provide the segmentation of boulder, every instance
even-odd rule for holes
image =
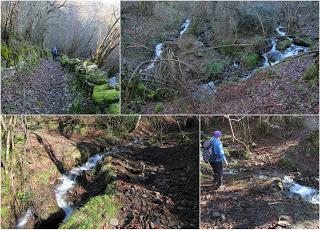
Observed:
[[[298,38],[300,37],[295,37],[294,39],[293,37],[293,42],[295,45],[308,47],[308,46],[312,45],[309,43],[311,42],[304,39]]]
[[[108,82],[107,76],[106,76],[102,74],[98,71],[93,72],[89,73],[90,74],[86,76],[86,79],[87,81],[98,85],[107,84]]]
[[[92,97],[95,103],[101,106],[105,107],[111,104],[119,102],[120,98],[120,92],[116,90],[112,89],[110,91],[108,84],[104,84],[102,85],[98,85],[94,86]]]
[[[90,73],[95,71],[98,70],[98,66],[94,64],[86,66],[86,69],[87,73]]]
[[[280,51],[276,50],[275,51],[268,53],[267,56],[268,60],[273,63],[273,62],[280,61],[282,58],[282,53]]]
[[[120,107],[119,103],[113,103],[115,104],[111,104],[105,111],[105,113],[110,114],[120,114]]]

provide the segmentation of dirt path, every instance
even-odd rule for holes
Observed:
[[[244,160],[234,161],[230,159],[231,163],[229,167],[238,170],[233,174],[225,174],[224,179],[225,187],[216,191],[212,183],[213,176],[212,169],[209,165],[202,162],[201,167],[202,174],[201,183],[201,227],[204,228],[302,228],[319,228],[318,216],[319,214],[319,209],[318,205],[308,203],[302,200],[286,196],[283,191],[277,186],[277,182],[284,174],[299,177],[299,172],[294,172],[289,170],[285,170],[275,163],[296,141],[292,140],[287,142],[274,144],[271,148],[266,148],[271,144],[261,145],[253,151],[253,157],[249,160]]]
[[[2,112],[8,114],[67,114],[72,101],[71,91],[73,76],[65,72],[58,61],[48,60],[41,60],[34,72],[30,74],[18,75],[7,78],[2,81]]]

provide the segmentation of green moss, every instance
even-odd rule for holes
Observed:
[[[100,85],[105,84],[107,84],[108,83],[107,76],[103,74],[99,71],[97,71],[89,73],[86,77],[87,81],[91,82],[92,83]]]
[[[142,83],[140,83],[142,82],[138,83],[136,87],[136,91],[137,95],[142,96],[144,95],[146,90],[146,86]]]
[[[103,84],[105,85],[99,85],[95,86],[93,92],[92,97],[94,102],[99,105],[107,105],[119,102],[120,98],[120,94],[119,91],[113,89],[109,90],[107,89],[109,88],[108,84]]]
[[[319,84],[319,70],[317,65],[315,64],[311,64],[311,66],[310,64],[304,73],[304,77],[302,77],[310,83],[310,84],[314,86]]]
[[[104,111],[108,114],[120,114],[120,107],[119,103],[113,103],[115,104],[112,104]]]
[[[53,120],[50,120],[47,125],[49,130],[57,130],[59,126],[58,122]]]
[[[290,46],[292,43],[292,41],[288,39],[283,40],[276,43],[278,44],[276,46],[278,50],[283,51],[290,47]]]
[[[202,72],[209,77],[215,77],[223,72],[225,65],[223,62],[217,61],[212,61],[212,62],[204,64],[202,67]]]
[[[164,110],[164,106],[163,103],[160,103],[156,104],[156,105],[154,109],[155,112],[158,113],[162,112]]]
[[[63,67],[64,66],[66,65],[69,64],[70,61],[67,55],[62,55],[60,59],[60,61]]]
[[[16,133],[18,134],[15,134],[14,138],[15,144],[24,144],[26,140],[25,135],[21,133]]]
[[[254,53],[249,53],[247,54],[242,57],[242,61],[245,67],[249,69],[255,68],[259,61],[259,57],[258,54]]]
[[[101,229],[108,225],[109,225],[111,219],[115,217],[117,213],[120,206],[113,198],[108,195],[99,195],[101,196],[96,196],[90,199],[84,206],[79,209],[75,210],[71,216],[69,217],[67,221],[63,223],[60,227],[62,229]]]
[[[281,166],[290,168],[294,167],[295,164],[294,164],[293,160],[287,157],[282,158],[279,162],[279,163]]]
[[[150,89],[150,91],[146,93],[146,99],[149,100],[153,100],[157,98],[156,93],[155,91],[151,91]]]
[[[2,58],[6,60],[7,62],[9,60],[10,52],[9,48],[5,45],[1,45],[1,54]]]

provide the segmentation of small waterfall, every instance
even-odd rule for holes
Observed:
[[[154,57],[153,62],[147,66],[144,70],[140,70],[140,73],[144,71],[146,71],[150,69],[154,68],[155,64],[153,63],[161,57],[161,53],[163,52],[163,43],[159,43],[155,46]]]
[[[186,19],[186,21],[181,25],[181,29],[182,29],[180,32],[180,37],[187,31],[190,25],[191,20],[190,19]]]
[[[310,187],[304,186],[294,182],[293,179],[288,176],[284,176],[283,181],[282,180],[284,188],[288,190],[289,193],[288,194],[289,196],[296,195],[300,196],[302,199],[310,203],[316,204],[320,204],[320,196],[318,191],[317,190]]]
[[[66,200],[67,198],[67,193],[72,189],[73,189],[76,184],[76,180],[79,175],[84,171],[86,171],[90,170],[96,166],[103,158],[106,154],[106,153],[102,154],[97,154],[89,158],[87,162],[83,165],[78,167],[73,168],[71,171],[63,175],[60,179],[62,181],[58,187],[56,189],[55,193],[56,199],[58,206],[64,210],[66,215],[64,219],[65,220],[70,216],[73,210],[72,204]]]
[[[276,49],[277,42],[277,38],[271,38],[270,40],[272,47],[268,52],[262,54],[264,60],[262,68],[274,65],[278,63],[283,59],[297,55],[301,52],[307,52],[308,48],[301,46],[296,45],[292,43],[283,53]],[[283,31],[283,27],[280,26],[276,28],[277,33],[282,37],[291,41],[294,39],[287,37],[286,36],[286,32]]]
[[[31,219],[33,216],[33,212],[32,207],[29,207],[24,215],[19,219],[17,224],[16,227],[18,229],[23,229],[27,223],[29,219]]]
[[[65,216],[64,221],[70,216],[73,210],[73,208],[72,203],[68,202],[67,199],[68,192],[75,187],[76,183],[77,176],[78,176],[84,171],[88,171],[92,169],[99,163],[100,163],[107,154],[108,153],[100,153],[102,154],[97,154],[89,158],[87,162],[81,166],[76,167],[67,173],[63,174],[61,178],[58,178],[62,181],[61,182],[57,187],[55,191],[55,196],[58,207],[62,208],[65,212]],[[19,220],[16,226],[18,228],[24,228],[27,223],[29,219],[33,217],[33,212],[32,207],[29,207],[27,211]]]
[[[163,51],[163,43],[159,43],[155,46],[154,51],[154,55],[153,62],[146,67],[146,68],[139,71],[139,73],[141,73],[145,71],[149,70],[155,67],[155,61],[159,59],[160,59],[161,55]],[[186,19],[186,20],[181,26],[181,30],[178,37],[179,39],[188,29],[191,21],[190,19]]]
[[[276,30],[279,35],[279,36],[284,37],[286,36],[286,32],[282,31],[284,30],[284,27],[280,26],[276,28]]]

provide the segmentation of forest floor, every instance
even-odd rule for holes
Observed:
[[[200,112],[205,113],[232,113],[255,114],[259,113],[272,114],[282,114],[297,113],[314,114],[319,112],[319,97],[318,93],[319,89],[318,85],[311,86],[309,82],[303,79],[303,74],[308,67],[314,60],[313,54],[309,54],[283,62],[271,67],[266,68],[255,74],[249,79],[242,82],[230,84],[227,83],[217,87],[217,93],[212,99],[214,106],[212,107],[206,103],[200,108]]]
[[[42,59],[31,74],[19,74],[3,79],[1,83],[2,89],[2,96],[1,100],[2,104],[2,112],[6,114],[67,114],[73,100],[72,95],[72,81],[74,80],[74,76],[65,72],[60,64],[60,62],[47,59]]]
[[[135,133],[132,140],[123,140],[115,138],[105,138],[101,130],[88,133],[76,133],[71,135],[61,132],[61,127],[55,126],[48,130],[37,130],[30,133],[30,142],[31,148],[27,148],[28,156],[27,175],[32,175],[26,181],[25,187],[32,190],[34,195],[33,206],[38,218],[28,223],[27,228],[58,228],[64,216],[63,210],[56,206],[55,190],[60,181],[61,174],[86,161],[89,156],[103,152],[110,147],[117,153],[113,153],[104,160],[101,167],[110,165],[115,176],[113,182],[116,202],[121,205],[116,216],[116,223],[109,224],[105,217],[96,216],[96,221],[105,222],[105,228],[199,228],[199,194],[198,135],[197,129],[184,130],[183,134],[176,130],[164,135],[160,140],[150,131],[143,130]],[[101,182],[99,178],[95,178],[92,173],[88,172],[80,176],[78,185],[68,193],[69,198],[75,205],[75,209],[80,209],[94,196],[103,195],[105,188],[105,182]],[[24,211],[14,210],[18,215],[9,219],[11,226],[15,226],[15,219],[21,216]],[[78,227],[84,224],[79,222]]]
[[[201,180],[201,228],[289,228],[319,228],[319,206],[314,204],[308,203],[302,200],[286,196],[283,191],[278,188],[276,184],[277,180],[285,175],[291,176],[299,183],[317,188],[320,182],[315,179],[319,176],[317,170],[316,163],[305,159],[304,164],[299,164],[302,166],[301,171],[308,170],[312,170],[307,173],[296,172],[280,165],[278,162],[290,148],[297,145],[297,138],[283,142],[275,140],[257,142],[257,147],[252,150],[251,158],[247,160],[236,160],[230,159],[230,164],[225,170],[229,168],[236,169],[237,173],[224,175],[224,181],[225,187],[217,190],[214,187],[212,183],[213,177],[212,169],[207,163],[201,162],[201,170],[203,174]],[[230,142],[226,145],[236,145]]]
[[[198,161],[197,146],[194,141],[184,143],[176,143],[175,138],[170,137],[157,147],[143,147],[143,144],[138,143],[131,147],[126,154],[122,154],[118,156],[113,156],[114,159],[113,164],[118,178],[116,182],[117,196],[123,206],[118,216],[120,220],[118,227],[125,228],[198,228],[199,221],[198,217],[199,213],[198,186]],[[191,134],[192,138],[196,139],[195,135]]]

